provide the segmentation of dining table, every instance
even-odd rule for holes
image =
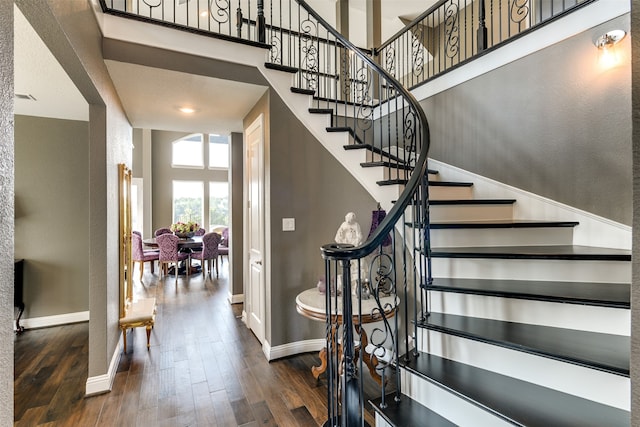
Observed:
[[[178,250],[182,252],[189,252],[195,249],[201,249],[203,244],[203,240],[202,236],[194,236],[189,238],[180,238],[178,244]],[[150,249],[155,249],[159,246],[155,237],[151,238],[143,239],[143,245]],[[201,266],[193,266],[189,261],[188,266],[189,270],[189,274],[194,274],[200,272]],[[187,267],[187,263],[183,262],[178,270],[178,274],[183,275],[186,271]]]
[[[201,248],[203,240],[201,236],[195,236],[188,238],[180,238],[178,245],[178,249],[192,249]],[[157,248],[158,244],[156,238],[151,238],[143,239],[143,245],[152,248]]]

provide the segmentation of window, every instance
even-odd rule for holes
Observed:
[[[172,147],[172,167],[195,167],[204,168],[203,141],[203,137],[201,133],[196,135],[192,135],[173,142]]]
[[[184,222],[189,221],[194,221],[201,225],[203,224],[203,219],[204,211],[203,207],[204,203],[204,187],[202,182],[192,181],[179,181],[173,180],[173,223],[180,221]]]
[[[209,230],[213,230],[217,227],[229,225],[229,196],[228,198],[229,190],[229,186],[227,182],[209,182]]]
[[[229,168],[229,136],[210,134],[209,137],[209,168]]]

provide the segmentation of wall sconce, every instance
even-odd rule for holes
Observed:
[[[611,68],[618,64],[619,60],[619,56],[615,45],[620,42],[626,35],[626,32],[622,30],[612,30],[602,35],[596,39],[594,43],[599,51],[599,62],[603,68]]]

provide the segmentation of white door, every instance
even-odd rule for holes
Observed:
[[[265,275],[263,263],[264,241],[264,155],[263,132],[263,117],[261,114],[247,129],[246,133],[247,149],[246,155],[247,187],[247,217],[245,223],[247,227],[247,237],[248,257],[246,277],[248,289],[245,290],[248,327],[252,330],[258,339],[262,343],[265,337]]]

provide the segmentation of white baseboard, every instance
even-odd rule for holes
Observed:
[[[122,352],[120,341],[119,339],[110,363],[108,371],[106,374],[88,378],[86,382],[85,395],[88,396],[105,393],[111,391]]]
[[[21,326],[27,329],[41,328],[81,322],[89,321],[89,311],[85,311],[83,312],[78,312],[32,318],[25,318],[20,320]],[[12,328],[16,329],[15,320]]]
[[[229,293],[228,296],[228,301],[232,304],[239,304],[244,302],[244,294],[233,294]]]
[[[267,341],[263,342],[262,350],[269,361],[276,359],[308,352],[317,352],[326,346],[326,339],[314,339],[312,340],[308,340],[289,343],[274,347],[271,347]]]

